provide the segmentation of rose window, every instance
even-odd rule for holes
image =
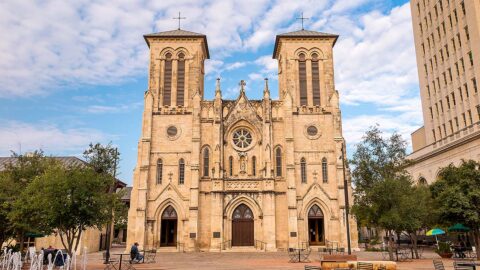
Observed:
[[[248,130],[244,129],[239,129],[235,131],[233,135],[233,142],[236,147],[244,149],[245,148],[249,147],[251,144],[253,139],[251,134]]]

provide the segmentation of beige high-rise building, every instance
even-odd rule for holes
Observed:
[[[277,35],[273,58],[278,60],[279,84],[279,100],[272,100],[267,80],[263,89],[254,89],[264,95],[262,99],[250,101],[245,92],[245,81],[240,82],[236,100],[222,99],[221,80],[217,80],[214,100],[204,100],[204,63],[210,59],[206,35],[180,30],[176,30],[146,35],[145,39],[150,49],[149,86],[145,94],[142,133],[138,146],[138,160],[135,168],[128,223],[128,243],[138,242],[142,248],[155,248],[215,251],[245,246],[269,251],[309,245],[321,246],[330,241],[347,248],[347,241],[344,190],[344,169],[341,157],[344,142],[338,93],[334,86],[333,46],[339,36],[306,30]],[[352,248],[357,248],[357,232],[355,222],[350,218]],[[350,180],[347,187],[351,196]]]
[[[480,0],[410,0],[411,7],[422,104],[424,125],[412,134],[413,152],[409,157],[417,163],[408,168],[416,181],[430,183],[436,179],[440,169],[452,163],[457,166],[463,159],[469,159],[480,160],[480,92]]]

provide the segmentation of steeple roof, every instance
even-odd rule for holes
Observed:
[[[297,31],[289,32],[277,35],[274,48],[273,56],[274,60],[276,57],[278,46],[279,40],[282,38],[317,38],[315,37],[322,38],[334,38],[334,46],[339,36],[339,35],[321,32],[301,29]]]
[[[205,43],[205,47],[208,60],[209,58],[209,53],[207,39],[206,35],[194,32],[184,30],[180,29],[175,29],[177,30],[166,31],[148,34],[144,35],[145,41],[146,41],[148,46],[150,47],[150,42],[149,44],[148,38],[203,38]]]

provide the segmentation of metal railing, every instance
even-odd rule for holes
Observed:
[[[226,240],[226,241],[219,243],[219,248],[220,252],[223,250],[230,248],[231,248],[231,240]]]
[[[177,248],[178,252],[185,252],[185,244],[183,243],[177,242]]]
[[[266,253],[267,247],[266,242],[260,241],[261,240],[256,240],[255,239],[254,244],[255,249],[264,250]]]

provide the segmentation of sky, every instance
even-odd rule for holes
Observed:
[[[222,94],[225,99],[235,99],[239,92],[237,83],[242,79],[247,81],[246,91],[249,99],[262,98],[263,78],[269,78],[272,98],[278,98],[277,64],[272,55],[276,34],[302,29],[298,19],[302,13],[309,19],[305,21],[305,29],[326,32],[341,35],[334,49],[336,88],[339,92],[343,119],[343,130],[350,155],[366,130],[377,123],[386,135],[397,132],[410,142],[410,134],[423,124],[410,10],[408,0],[172,0],[150,1],[106,0],[46,0],[38,1],[16,0],[0,2],[0,135],[0,156],[10,156],[11,152],[24,153],[42,148],[47,155],[63,156],[72,155],[80,157],[90,142],[112,143],[121,153],[119,178],[131,185],[137,154],[137,144],[140,136],[143,105],[143,94],[147,87],[148,63],[148,48],[143,38],[144,34],[177,29],[178,21],[172,19],[182,12],[182,29],[207,34],[211,58],[206,63],[205,99],[213,98],[216,77],[222,78]]]

